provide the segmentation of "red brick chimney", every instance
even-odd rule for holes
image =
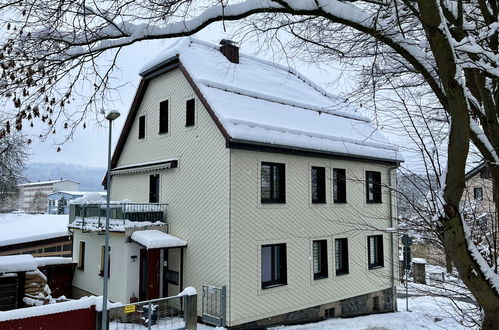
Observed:
[[[234,41],[224,39],[220,41],[220,50],[221,52],[230,62],[238,64],[239,62],[239,48]]]

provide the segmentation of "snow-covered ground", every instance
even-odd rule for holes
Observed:
[[[39,214],[35,215],[20,213],[7,213],[5,214],[0,214],[0,246],[5,246],[9,245],[53,238],[64,236],[69,234],[67,229],[68,221],[68,215],[57,215]]]

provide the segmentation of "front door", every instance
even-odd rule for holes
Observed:
[[[159,298],[159,261],[160,253],[159,249],[154,249],[150,250],[140,249],[140,265],[139,288],[139,301],[147,300]]]

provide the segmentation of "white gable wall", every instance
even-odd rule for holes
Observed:
[[[366,204],[365,170],[380,171],[382,183],[388,185],[389,167],[367,163],[267,153],[231,149],[231,260],[230,325],[244,323],[385,289],[391,287],[390,234],[384,233],[384,268],[368,270],[367,236],[381,234],[389,227],[390,201],[388,189],[383,188],[382,204]],[[261,289],[261,245],[286,243],[287,255],[287,285],[266,289]],[[260,166],[261,162],[285,163],[286,204],[261,204],[260,199]],[[328,257],[328,279],[313,280],[312,259],[312,240],[327,239]],[[327,204],[312,204],[310,182],[311,166],[326,166],[326,188]],[[335,276],[333,246],[335,238],[346,238],[348,242],[350,271],[348,275]],[[332,168],[345,168],[347,178],[347,204],[332,204]],[[394,239],[394,255],[398,252]]]
[[[225,148],[225,140],[208,113],[180,71],[176,69],[153,80],[149,83],[136,118],[120,158],[117,166],[121,166],[173,158],[178,159],[178,168],[135,174],[117,175],[112,177],[111,199],[116,200],[130,199],[135,202],[148,202],[149,194],[149,174],[160,174],[160,202],[167,203],[167,219],[170,233],[186,241],[184,272],[184,286],[194,286],[200,293],[202,284],[219,285],[227,285],[229,276],[228,265],[229,249],[228,245],[229,215],[229,150]],[[169,134],[159,135],[159,102],[169,99]],[[196,98],[196,127],[185,127],[185,101],[192,98]],[[144,140],[138,140],[138,117],[146,114],[146,135]],[[198,299],[200,313],[202,299]]]

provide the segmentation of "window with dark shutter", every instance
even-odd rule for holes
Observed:
[[[191,99],[186,101],[186,127],[194,126],[195,124],[195,100],[193,99]]]
[[[285,203],[285,164],[262,162],[261,167],[261,203]]]
[[[285,285],[287,284],[287,272],[286,249],[286,244],[281,244],[263,245],[261,248],[261,281],[262,289],[278,286]]]
[[[169,128],[168,121],[168,114],[169,108],[168,110],[169,104],[167,99],[166,101],[160,102],[159,122],[159,133],[168,133]]]
[[[366,203],[382,203],[381,179],[381,173],[374,171],[366,171]]]
[[[312,203],[326,203],[326,187],[325,167],[311,167],[311,184],[312,192],[311,190],[312,199]]]
[[[327,240],[318,240],[313,242],[313,268],[314,280],[322,279],[328,277],[327,246]]]
[[[156,175],[150,175],[149,178],[150,179],[149,184],[149,202],[152,203],[158,203],[159,201],[159,174],[154,174]]]
[[[348,246],[348,238],[341,238],[339,239],[335,239],[335,268],[337,276],[342,275],[349,274]]]
[[[383,235],[376,235],[367,237],[368,243],[368,263],[369,269],[384,267],[383,243]]]
[[[105,262],[105,247],[103,244],[101,247],[100,272],[99,273],[100,276],[104,276]],[[110,273],[111,257],[111,247],[109,247],[108,260],[108,278],[110,277]]]
[[[334,168],[333,171],[333,197],[334,203],[346,203],[346,173],[345,169]]]
[[[139,125],[138,138],[140,139],[144,139],[145,137],[145,116],[140,116],[139,119]]]

